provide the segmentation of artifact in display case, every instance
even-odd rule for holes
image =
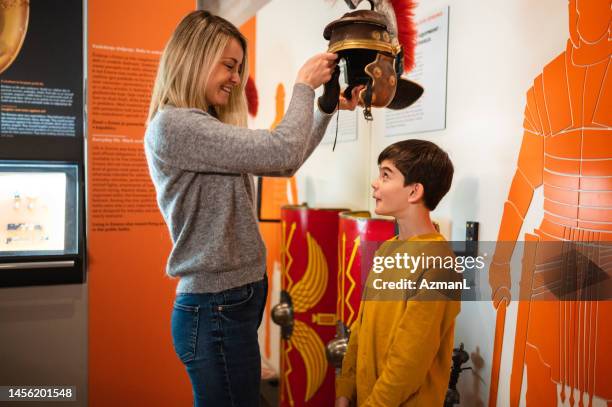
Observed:
[[[66,188],[66,172],[30,172],[26,173],[1,171],[0,179],[0,257],[2,252],[45,251],[61,251],[65,250]]]

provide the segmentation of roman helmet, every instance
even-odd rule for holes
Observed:
[[[348,85],[343,94],[350,99],[352,88],[363,84],[366,88],[360,92],[359,99],[364,108],[365,120],[372,120],[371,107],[385,107],[397,110],[405,108],[414,103],[423,93],[423,87],[402,77],[404,56],[402,47],[397,38],[390,35],[384,15],[373,10],[359,10],[345,14],[339,19],[332,22],[325,27],[323,35],[329,42],[328,52],[337,53],[345,63],[345,81]],[[330,114],[337,108],[340,91],[339,78],[340,70],[337,66],[331,79],[324,87],[324,93],[318,100],[319,109]]]

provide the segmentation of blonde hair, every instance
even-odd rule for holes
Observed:
[[[157,112],[167,104],[182,108],[196,108],[208,111],[210,107],[205,100],[205,91],[211,71],[219,61],[226,46],[232,38],[238,40],[242,47],[244,54],[240,76],[240,84],[231,92],[227,105],[215,107],[218,119],[225,123],[245,127],[247,123],[247,104],[244,90],[248,74],[247,43],[246,39],[233,24],[222,18],[201,10],[190,13],[180,22],[166,46],[161,57],[152,94],[147,123],[151,121]]]

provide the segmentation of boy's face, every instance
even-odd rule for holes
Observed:
[[[402,215],[412,203],[418,202],[422,196],[422,186],[417,183],[404,186],[404,176],[395,166],[390,160],[384,160],[379,166],[379,177],[372,183],[373,193],[373,197],[376,201],[375,213],[379,215],[384,215],[398,217]]]

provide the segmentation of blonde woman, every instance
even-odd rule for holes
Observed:
[[[331,116],[313,110],[314,90],[329,80],[336,66],[336,54],[323,53],[310,58],[299,70],[285,117],[274,131],[246,129],[247,114],[244,90],[248,71],[246,38],[230,22],[204,11],[195,11],[186,16],[176,28],[162,55],[153,92],[145,138],[145,150],[151,176],[157,192],[157,199],[174,244],[167,263],[167,274],[179,279],[171,320],[173,342],[176,353],[185,366],[191,381],[196,407],[255,406],[259,405],[260,357],[257,334],[267,294],[265,249],[255,216],[253,175],[293,174],[319,144]],[[355,89],[350,101],[341,97],[340,109],[355,109],[360,89]]]

